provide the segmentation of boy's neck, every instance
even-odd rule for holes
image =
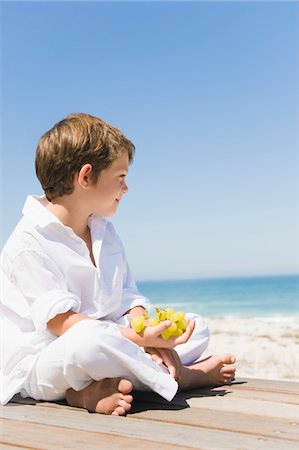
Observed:
[[[88,220],[89,216],[84,214],[85,213],[78,208],[78,203],[76,202],[68,196],[65,196],[54,199],[46,204],[46,208],[54,214],[64,225],[69,227],[80,237],[85,240],[85,237],[88,230]]]
[[[78,236],[85,242],[89,252],[91,260],[95,267],[96,265],[92,250],[92,242],[91,237],[90,230],[88,226],[88,214],[86,218],[83,211],[79,211],[77,207],[73,206],[77,204],[73,201],[65,200],[65,196],[52,201],[46,204],[46,208],[50,211],[66,226],[70,227],[75,233]]]

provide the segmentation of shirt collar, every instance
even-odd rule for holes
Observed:
[[[39,196],[29,195],[27,198],[22,211],[23,215],[27,218],[32,222],[33,222],[35,226],[42,228],[46,227],[52,224],[59,224],[62,226],[64,226],[58,218],[45,207],[46,203],[46,199],[45,195]]]
[[[44,229],[50,227],[60,232],[62,231],[74,239],[82,241],[74,232],[70,227],[66,226],[50,211],[45,207],[47,201],[45,195],[39,196],[29,195],[26,200],[22,212],[25,218],[29,220],[36,228]],[[103,239],[107,223],[106,219],[100,216],[92,215],[89,219],[89,225],[91,232],[92,238]]]

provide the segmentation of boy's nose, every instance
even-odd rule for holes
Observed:
[[[124,194],[128,192],[128,187],[126,183],[124,183],[123,190],[123,192]]]

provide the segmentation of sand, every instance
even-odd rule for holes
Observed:
[[[208,351],[204,355],[229,352],[234,354],[237,359],[237,376],[270,379],[294,381],[299,382],[299,317],[269,318],[240,318],[227,317],[223,318],[208,318],[207,320],[210,330],[211,336]]]

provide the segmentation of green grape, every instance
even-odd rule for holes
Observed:
[[[175,323],[179,321],[180,320],[180,316],[176,313],[174,312],[170,317],[169,319],[173,322]]]
[[[167,319],[171,319],[170,318],[175,312],[176,311],[172,308],[168,308],[166,309]]]
[[[167,320],[167,312],[163,309],[156,308],[156,315],[159,321],[161,322]]]
[[[177,328],[174,334],[174,337],[178,337],[182,335],[184,331],[179,327],[177,325]]]
[[[176,332],[178,327],[177,326],[175,322],[172,322],[171,326],[166,330],[170,333],[170,336],[174,336]]]
[[[189,323],[187,319],[184,318],[184,319],[178,321],[177,323],[178,327],[185,331]]]
[[[185,319],[185,313],[181,311],[180,311],[176,312],[176,313],[178,320],[182,320]]]
[[[155,326],[159,324],[160,323],[158,319],[159,318],[149,317],[148,322],[149,325],[151,326]]]
[[[131,321],[131,324],[136,333],[140,333],[145,327],[145,317],[143,316],[136,316],[138,317],[134,317]]]
[[[161,337],[165,340],[168,340],[169,339],[171,335],[169,331],[169,329],[167,329],[161,333]]]
[[[170,320],[176,323],[178,323],[180,321],[184,320],[185,316],[186,315],[182,312],[175,312],[170,316]]]
[[[171,321],[171,325],[165,330],[161,333],[161,337],[165,340],[169,339],[171,337],[179,337],[185,332],[189,322],[185,317],[185,313],[181,311],[177,311],[173,308],[162,308],[156,307],[156,317],[149,317],[149,316],[138,318],[136,325],[132,323],[133,328],[138,332],[142,331],[147,325],[151,326],[155,326],[162,322],[167,320]]]

